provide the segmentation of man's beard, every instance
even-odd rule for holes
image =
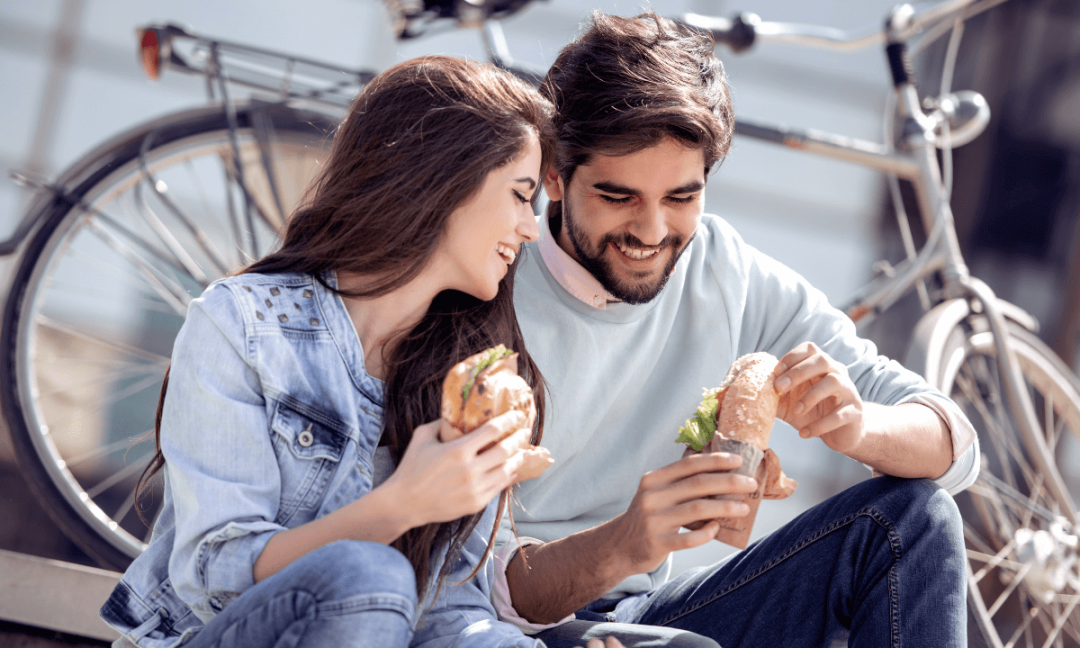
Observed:
[[[649,246],[628,233],[604,235],[594,248],[577,226],[567,201],[561,203],[563,224],[581,265],[594,276],[611,295],[624,302],[631,304],[642,304],[651,301],[663,290],[679,259],[688,246],[689,241],[678,235],[669,234],[657,246]],[[611,262],[603,257],[609,243],[637,249],[658,249],[657,254],[663,254],[669,246],[674,252],[658,278],[652,278],[650,273],[631,273],[629,280],[617,274]]]

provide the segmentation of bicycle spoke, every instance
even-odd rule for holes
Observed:
[[[159,260],[173,270],[178,276],[191,276],[186,268],[172,259],[168,251],[163,249],[152,243],[120,222],[120,221],[101,210],[94,208],[88,208],[91,213],[91,217],[87,219],[87,226],[92,232],[96,232],[95,225],[99,227],[105,224],[148,253],[155,259]],[[123,245],[119,238],[114,235],[118,244]],[[129,250],[131,254],[137,254],[125,245],[125,249]],[[122,257],[127,258],[127,255],[121,253]],[[164,276],[164,272],[156,271]]]
[[[219,275],[226,274],[230,269],[224,257],[206,234],[179,206],[168,194],[167,186],[164,182],[160,182],[149,169],[149,165],[146,160],[145,150],[140,157],[142,175],[163,205],[185,226],[194,237],[196,242],[216,266]]]
[[[94,232],[119,255],[129,261],[144,277],[150,285],[165,302],[174,308],[176,314],[182,316],[186,315],[187,306],[191,299],[183,288],[140,257],[113,235],[96,223],[91,223],[90,230]]]
[[[1039,608],[1031,608],[1025,616],[1023,623],[1018,627],[1010,639],[1003,648],[1013,648],[1022,634],[1026,637],[1028,646],[1032,645],[1032,641],[1029,630],[1031,624],[1035,617],[1039,612]]]
[[[1064,626],[1067,619],[1077,605],[1077,602],[1080,601],[1080,596],[1071,601],[1065,610],[1064,614],[1057,618],[1053,630],[1049,631],[1047,641],[1043,644],[1043,648],[1048,648],[1053,640],[1059,646],[1064,646],[1063,640],[1060,634],[1060,632]]]
[[[158,236],[172,254],[174,261],[185,269],[188,275],[205,288],[210,281],[199,265],[188,253],[152,209],[142,192],[143,183],[141,182],[135,185],[135,194],[133,198],[136,202],[136,211]],[[164,192],[159,187],[159,191]]]
[[[97,384],[112,384],[121,380],[112,380],[115,378],[133,378],[139,375],[145,375],[152,380],[160,380],[165,372],[159,371],[147,370],[137,374],[133,373],[127,373],[118,371],[111,374],[106,374],[97,376],[93,379],[78,383],[66,382],[54,390],[47,392],[39,392],[39,398],[43,399],[47,399],[67,393],[79,387]]]
[[[1025,569],[1025,565],[1008,559],[1006,557],[1016,545],[1011,540],[1002,550],[992,555],[974,551],[969,549],[967,551],[968,556],[984,562],[985,566],[980,571],[973,575],[972,579],[976,583],[980,582],[991,570],[1000,566],[1006,566],[1018,571]]]
[[[134,506],[135,500],[135,488],[132,488],[130,492],[125,499],[110,516],[110,518],[119,524],[122,522]]]
[[[101,339],[86,332],[77,330],[44,315],[38,315],[34,322],[38,325],[66,335],[78,338],[84,341],[91,342],[113,350],[156,363],[163,368],[167,366],[170,361],[169,357],[161,355],[120,342]]]
[[[113,486],[134,475],[140,472],[145,467],[138,464],[129,464],[122,469],[116,472],[92,488],[85,491],[87,496],[92,499],[96,497]]]
[[[969,553],[974,551],[973,557],[981,554],[990,555],[994,554],[995,552],[976,530],[965,520],[963,520],[965,537],[971,544],[975,545],[975,551],[971,549],[966,549]]]
[[[258,146],[262,170],[266,177],[271,196],[279,217],[276,222],[266,221],[267,225],[275,230],[279,229],[287,216],[278,185],[271,152],[273,129],[272,124],[264,112],[260,111],[253,114],[255,140]],[[265,211],[262,216],[266,218]]]
[[[1031,568],[1031,564],[1025,564],[1018,572],[1014,574],[1011,581],[992,606],[988,611],[988,615],[992,618],[1013,592],[1020,584]]]
[[[138,393],[156,384],[160,384],[163,376],[149,376],[149,377],[124,389],[117,392],[111,392],[107,398],[95,402],[95,406],[83,409],[81,414],[75,416],[70,408],[65,411],[69,416],[51,421],[53,427],[57,429],[61,426],[69,426],[82,422],[92,415],[109,409],[121,400]]]
[[[67,258],[72,262],[87,263],[98,268],[106,270],[115,275],[109,280],[122,282],[134,291],[140,299],[147,301],[154,301],[158,306],[153,310],[160,310],[165,304],[161,300],[159,295],[155,292],[148,291],[146,282],[129,271],[117,267],[91,255],[79,249],[71,249]],[[82,287],[72,289],[80,294],[86,294],[86,288]],[[50,282],[50,287],[57,284]],[[170,308],[169,313],[173,312]]]
[[[65,465],[70,467],[78,465],[87,461],[111,454],[119,450],[132,447],[136,443],[140,442],[143,437],[137,437],[133,438],[129,437],[94,449],[69,458],[65,459]]]

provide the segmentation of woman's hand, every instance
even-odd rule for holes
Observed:
[[[776,389],[781,395],[777,416],[797,429],[803,438],[820,437],[831,449],[849,455],[863,442],[866,434],[861,396],[849,376],[845,365],[835,360],[812,342],[805,342],[782,357],[774,372]]]
[[[421,425],[416,429],[397,469],[379,489],[386,488],[397,492],[396,499],[400,506],[413,509],[408,511],[411,527],[454,520],[481,511],[503,490],[511,485],[523,461],[521,450],[529,441],[531,430],[524,427],[527,421],[523,412],[511,411],[497,417],[467,435],[447,443],[439,442],[437,434],[440,426],[448,424],[440,420]]]

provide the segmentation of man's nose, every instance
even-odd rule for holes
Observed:
[[[668,230],[665,210],[661,204],[646,204],[639,209],[633,221],[628,228],[630,234],[634,235],[644,244],[650,246],[657,246],[668,236]]]

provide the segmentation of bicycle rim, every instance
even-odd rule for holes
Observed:
[[[238,107],[239,129],[230,135],[223,112],[194,111],[123,141],[124,152],[108,151],[67,202],[55,199],[46,208],[45,223],[28,248],[10,296],[4,322],[5,409],[23,472],[60,526],[91,555],[107,566],[122,568],[144,549],[151,533],[136,508],[134,486],[154,451],[152,430],[161,381],[189,301],[199,296],[210,282],[266,253],[274,245],[280,225],[298,202],[326,153],[328,118],[294,114],[281,106],[262,108]],[[160,482],[141,505],[143,518],[152,519],[160,506]]]
[[[978,431],[983,458],[979,480],[957,499],[963,514],[969,566],[969,606],[982,640],[991,648],[1019,646],[1077,648],[1080,644],[1080,566],[1078,562],[1077,531],[1062,517],[1060,505],[1043,486],[1044,477],[1034,469],[1002,391],[994,339],[983,317],[969,318],[970,330],[955,329],[945,354],[940,385],[963,409]],[[1041,431],[1056,458],[1057,468],[1075,499],[1080,490],[1076,467],[1080,462],[1080,387],[1071,372],[1037,337],[1010,322],[1010,340],[1031,398],[1040,415]]]

